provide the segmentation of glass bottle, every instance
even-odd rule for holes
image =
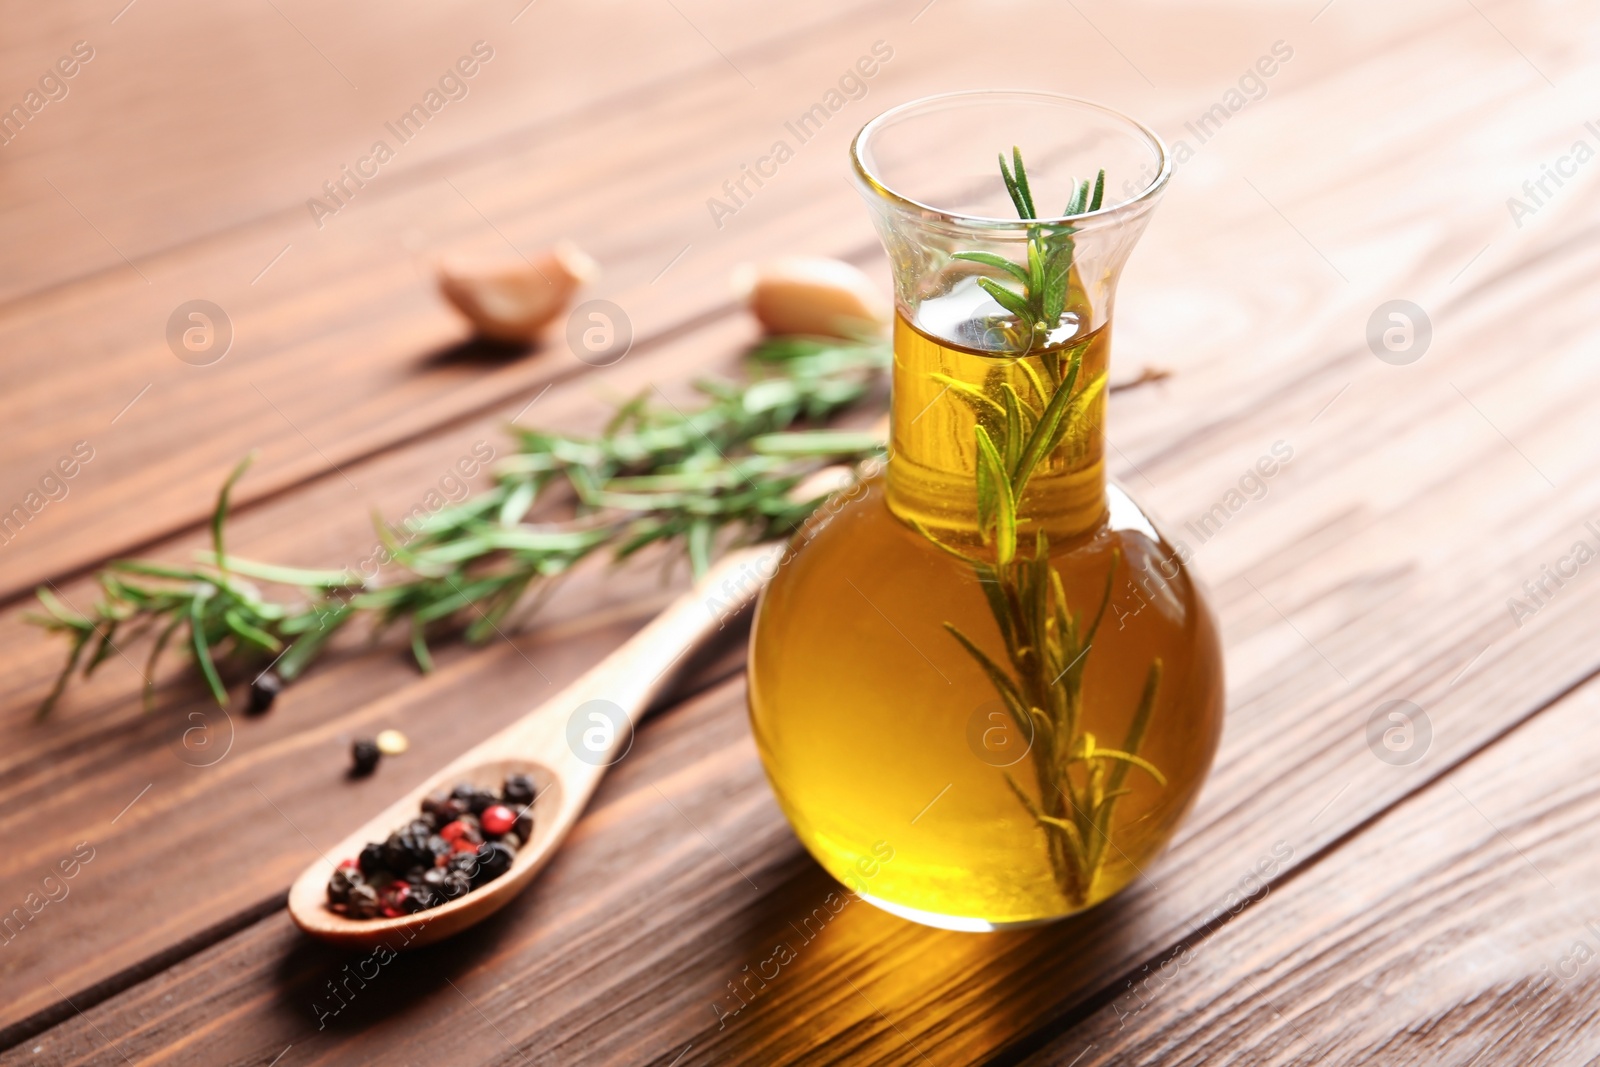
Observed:
[[[1118,276],[1172,172],[1166,149],[1154,132],[1108,109],[1052,93],[982,92],[941,95],[898,107],[867,123],[851,146],[855,177],[890,256],[896,300],[888,470],[832,502],[799,535],[758,605],[749,664],[753,732],[775,794],[800,839],[824,867],[864,898],[898,915],[948,929],[983,930],[1050,920],[1083,910],[1121,890],[1166,844],[1197,795],[1215,752],[1223,708],[1222,662],[1215,620],[1184,560],[1125,491],[1105,479],[1105,422],[1112,305]]]

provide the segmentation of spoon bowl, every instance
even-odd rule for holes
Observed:
[[[555,852],[567,829],[560,819],[564,792],[559,774],[545,764],[526,759],[504,758],[463,765],[458,762],[433,776],[330,849],[297,878],[290,891],[288,904],[292,918],[306,933],[350,949],[369,949],[385,943],[392,948],[417,947],[445,938],[494,914],[520,892]],[[533,818],[533,831],[504,875],[441,905],[421,912],[390,918],[354,919],[327,908],[326,885],[339,861],[357,856],[366,843],[385,840],[392,831],[418,817],[422,800],[431,793],[463,783],[498,792],[506,774],[525,773],[534,779],[537,797],[526,813]]]

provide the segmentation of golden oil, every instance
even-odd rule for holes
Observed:
[[[935,340],[901,318],[896,323],[891,446],[888,471],[825,509],[801,535],[760,602],[752,642],[750,702],[754,734],[775,793],[802,842],[833,875],[853,885],[858,864],[893,849],[862,894],[888,910],[934,925],[974,930],[1052,919],[1089,907],[1122,889],[1164,847],[1200,789],[1220,733],[1223,685],[1216,624],[1183,563],[1131,498],[1105,480],[1103,434],[1109,330],[1083,330],[1018,358]],[[983,575],[996,575],[997,549],[979,519],[975,426],[1004,440],[1007,391],[1042,409],[1071,357],[1074,362],[1072,428],[1038,466],[1016,503],[1017,563],[1055,574],[1062,627],[1040,625],[1038,642],[1092,632],[1092,643],[1052,681],[1051,700],[1071,684],[1072,737],[1058,736],[1050,752],[1042,728],[1024,727],[957,630],[996,665],[1019,661],[1005,637]],[[1103,803],[1104,823],[1079,819],[1077,831],[1052,829],[1050,810],[1071,823],[1073,797]],[[1064,874],[1060,843],[1069,836],[1091,860]],[[1103,752],[1131,742],[1139,751],[1112,758]]]

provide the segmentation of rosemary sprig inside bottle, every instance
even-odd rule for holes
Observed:
[[[1069,301],[1074,250],[1072,226],[1042,224],[1029,227],[1026,248],[1026,267],[997,254],[979,251],[954,252],[953,258],[981,264],[1007,273],[1018,283],[1021,291],[1014,291],[993,278],[979,277],[976,283],[1015,318],[1014,324],[1003,328],[1008,350],[1017,354],[1048,348],[1063,331],[1070,336],[1072,326],[1060,326]],[[1013,169],[1008,169],[1003,153],[998,159],[1003,181],[1021,220],[1038,219],[1020,148],[1013,147]],[[1102,168],[1092,186],[1087,179],[1077,185],[1062,214],[1067,217],[1102,208],[1106,172]]]
[[[658,541],[682,544],[697,575],[708,566],[717,546],[779,538],[802,524],[823,498],[794,501],[787,494],[812,471],[832,463],[857,462],[882,451],[876,434],[806,428],[866,397],[890,363],[886,344],[780,336],[762,343],[750,354],[751,379],[742,383],[699,381],[705,402],[686,412],[646,391],[621,407],[601,434],[592,438],[513,428],[518,449],[499,466],[494,486],[454,506],[393,528],[378,519],[378,534],[405,575],[391,582],[365,579],[353,570],[316,570],[252,561],[228,554],[225,539],[230,493],[252,460],[245,458],[223,483],[211,519],[211,549],[187,567],[129,560],[111,563],[98,574],[102,595],[86,613],[73,612],[46,588],[37,593],[46,612],[29,620],[69,638],[68,659],[38,713],[47,714],[80,666],[85,677],[140,635],[155,634],[144,665],[146,703],[153,700],[157,663],[179,635],[218,704],[227,705],[226,672],[265,665],[286,682],[302,673],[341,629],[357,619],[370,619],[376,632],[404,622],[418,666],[430,670],[429,636],[455,622],[472,642],[498,635],[521,603],[583,559],[601,552],[623,559]],[[570,500],[572,517],[554,522],[529,521],[537,505]],[[268,598],[254,582],[290,587],[296,594],[284,601]]]
[[[925,528],[922,534],[972,567],[987,600],[1005,650],[1005,663],[998,662],[949,621],[945,628],[985,672],[1029,746],[1037,799],[1007,773],[1006,781],[1043,833],[1052,871],[1064,897],[1077,907],[1090,901],[1113,840],[1113,816],[1130,770],[1136,768],[1165,788],[1165,775],[1140,754],[1162,678],[1162,660],[1152,661],[1126,734],[1118,747],[1107,747],[1084,727],[1083,681],[1093,644],[1109,607],[1120,554],[1114,551],[1098,606],[1090,618],[1070,606],[1061,576],[1049,560],[1050,542],[1043,528],[1034,533],[1031,557],[1019,552],[1020,503],[1034,474],[1063,448],[1072,459],[1086,451],[1094,402],[1107,385],[1104,371],[1086,379],[1083,370],[1088,338],[1073,341],[1080,319],[1062,316],[1078,300],[1085,319],[1090,308],[1073,283],[1074,229],[1069,223],[1028,226],[1025,267],[989,252],[957,252],[954,258],[984,265],[1009,275],[1017,290],[986,276],[976,281],[1014,320],[1002,329],[1027,387],[1019,390],[1001,375],[992,375],[982,388],[938,374],[938,380],[975,408],[976,489],[979,533],[994,559],[978,559],[941,543]],[[1021,219],[1037,219],[1022,155],[1014,147],[1011,169],[1000,156],[1002,178]],[[1077,184],[1064,216],[1100,209],[1105,187],[1105,170],[1094,181]],[[1037,358],[1044,374],[1035,373],[1026,359]]]

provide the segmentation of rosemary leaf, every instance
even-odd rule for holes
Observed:
[[[1025,297],[1012,292],[990,278],[980,277],[977,282],[995,301],[1018,318],[1031,333],[1033,317]]]
[[[278,639],[254,626],[245,619],[238,608],[228,608],[222,616],[228,628],[241,639],[272,653],[282,651],[283,645]]]
[[[414,617],[411,629],[411,649],[415,660],[420,670],[424,673],[432,673],[434,666],[425,638],[425,625],[419,620]]]
[[[1024,219],[1032,217],[1031,207],[1024,197],[1016,180],[1008,169],[1003,153],[998,157],[1004,183],[1019,216]]]
[[[981,424],[973,426],[977,443],[979,469],[984,472],[994,494],[992,507],[994,520],[997,562],[1003,565],[1009,562],[1015,554],[1017,517],[1016,502],[1006,468],[987,431]]]
[[[974,262],[1007,272],[1025,285],[1030,281],[1029,271],[1005,258],[996,254],[980,251],[959,251],[952,254],[951,259]]]
[[[1015,183],[1023,204],[1026,210],[1022,217],[1030,219],[1037,217],[1032,196],[1019,147],[1013,146],[1013,159]]]
[[[229,500],[232,488],[254,461],[256,453],[252,451],[243,458],[233,469],[222,485],[213,512],[211,522],[211,530],[213,546],[220,570],[226,575],[224,536],[224,528],[229,509]]]
[[[335,588],[357,584],[358,580],[347,571],[317,570],[263,563],[231,556],[222,562],[221,568],[244,577],[293,586]],[[215,552],[198,551],[194,554],[198,562],[214,566],[220,566]],[[196,574],[193,580],[207,580],[204,576]]]
[[[1035,467],[1059,442],[1064,415],[1073,398],[1071,393],[1081,365],[1082,345],[1073,351],[1068,372],[1034,429],[1011,476],[1019,496],[1026,485]]]
[[[1025,715],[1026,703],[1007,673],[974,643],[952,624],[945,622],[945,628],[968,652],[978,663],[988,676],[1008,706],[1014,706],[1020,714]]]
[[[1118,750],[1097,747],[1091,758],[1120,760],[1129,765],[1138,767],[1144,770],[1154,778],[1158,784],[1164,787],[1168,783],[1165,775],[1153,764],[1139,756]],[[1118,795],[1131,791],[1118,789],[1112,793],[1108,793],[1107,797]]]
[[[1005,453],[1002,459],[1002,470],[1007,471],[1014,470],[1018,461],[1023,440],[1023,420],[1020,402],[1014,390],[1007,383],[1003,386],[1002,393],[1005,404],[1005,433],[1004,437]]]
[[[195,658],[212,693],[219,705],[226,707],[227,695],[210,654],[210,644],[206,636],[205,610],[213,594],[208,590],[194,597],[189,604],[189,621],[191,641]]]

